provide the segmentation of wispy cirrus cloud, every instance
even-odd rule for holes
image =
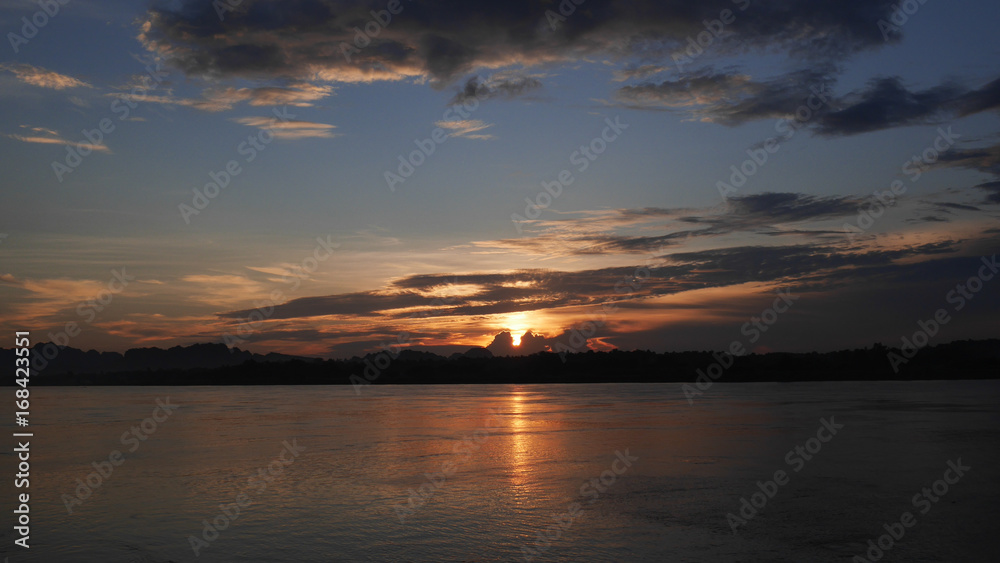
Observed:
[[[68,141],[57,132],[51,129],[40,127],[33,127],[25,125],[19,126],[26,131],[19,134],[3,134],[8,138],[22,142],[37,144],[55,144],[59,145],[72,146],[87,150],[105,153],[111,153],[110,149],[102,143],[100,144],[84,143]]]
[[[11,63],[0,64],[0,70],[12,72],[19,81],[37,87],[58,90],[74,88],[92,88],[90,84],[73,77],[42,68],[27,64]]]
[[[630,80],[641,80],[665,71],[669,68],[666,66],[654,64],[644,64],[642,65],[634,65],[621,69],[615,70],[613,74],[613,80],[617,82],[622,82]]]
[[[696,239],[717,238],[732,234],[753,235],[762,237],[795,236],[804,239],[838,238],[844,236],[842,231],[821,226],[825,222],[856,215],[863,199],[849,196],[822,197],[795,193],[764,193],[730,198],[727,204],[702,209],[649,207],[636,209],[617,209],[576,213],[559,219],[526,221],[522,226],[527,235],[517,238],[472,242],[476,248],[504,250],[547,256],[569,256],[646,254],[680,246]]]
[[[317,102],[334,94],[334,88],[329,85],[320,85],[300,82],[282,86],[241,87],[216,87],[204,89],[199,97],[176,97],[169,88],[155,94],[148,94],[141,99],[145,103],[154,103],[163,105],[187,107],[209,112],[218,112],[230,110],[242,103],[255,107],[270,106],[314,107]],[[130,90],[135,84],[129,83],[119,89]],[[107,94],[112,97],[119,94]]]
[[[452,120],[435,122],[436,126],[448,131],[449,136],[480,140],[486,140],[495,139],[494,135],[477,133],[493,126],[481,120]]]
[[[232,119],[234,121],[247,126],[270,130],[276,138],[290,140],[313,138],[331,138],[339,136],[332,131],[337,127],[335,125],[322,123],[292,120],[284,121],[278,121],[272,118],[264,117],[245,117]]]

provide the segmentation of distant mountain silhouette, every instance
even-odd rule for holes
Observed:
[[[473,347],[467,351],[463,354],[452,355],[452,359],[456,359],[456,356],[461,357],[475,359],[491,358],[495,356],[493,354],[489,349],[481,347]]]
[[[906,352],[879,344],[869,348],[821,353],[780,353],[752,354],[736,357],[713,351],[657,353],[649,351],[623,351],[567,353],[540,352],[529,356],[495,356],[487,349],[478,347],[448,358],[421,350],[403,350],[394,357],[387,351],[344,360],[322,360],[278,354],[261,355],[235,349],[231,352],[222,344],[199,344],[186,347],[133,349],[123,354],[63,349],[35,380],[32,385],[217,385],[352,384],[356,386],[379,384],[672,382],[724,382],[775,381],[835,381],[1000,379],[1000,339],[977,341],[958,341]],[[0,350],[0,360],[13,367],[15,355],[12,350]],[[893,364],[889,358],[902,354],[907,362]],[[0,381],[0,385],[14,385],[13,378]],[[34,355],[45,349],[36,345]]]
[[[286,362],[294,360],[319,361],[315,359],[274,353],[261,355],[215,343],[200,343],[184,347],[176,346],[166,349],[153,347],[128,349],[125,353],[88,351],[67,347],[60,349],[53,356],[54,344],[46,347],[46,343],[36,343],[32,348],[33,367],[41,367],[34,375],[44,376],[71,373],[79,374],[133,372],[160,370],[208,369],[242,364],[248,361],[261,362]],[[15,352],[10,349],[0,349],[0,360],[6,365],[14,365]]]

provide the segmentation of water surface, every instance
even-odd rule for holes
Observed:
[[[31,550],[12,547],[13,530],[3,530],[3,547],[11,562],[352,561],[524,561],[527,552],[537,561],[850,561],[905,511],[914,512],[917,523],[888,551],[884,561],[991,561],[1000,498],[998,382],[785,383],[781,384],[716,384],[690,406],[678,384],[368,386],[357,395],[352,387],[35,388],[33,398]],[[735,534],[726,518],[780,469],[789,479]],[[922,515],[911,498],[943,477],[949,460],[959,460],[972,469]],[[87,499],[66,509],[81,482],[116,449],[126,458]],[[807,461],[787,462],[788,452],[816,437],[822,418],[844,426]],[[153,413],[158,397],[180,406],[141,441],[121,436]],[[210,542],[203,540],[203,520],[212,521],[239,498],[250,504]],[[196,557],[189,538],[205,541]],[[13,467],[12,452],[7,451],[3,467]]]

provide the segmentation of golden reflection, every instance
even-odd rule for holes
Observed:
[[[512,489],[514,504],[519,508],[526,508],[537,502],[536,490],[537,486],[537,451],[536,434],[532,432],[532,422],[529,417],[530,409],[530,395],[521,388],[515,388],[510,396],[509,406],[510,422],[510,442],[508,454],[508,476]]]

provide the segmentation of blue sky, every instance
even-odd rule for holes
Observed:
[[[109,349],[219,341],[241,329],[240,347],[338,357],[368,351],[406,331],[413,345],[444,350],[489,344],[500,331],[542,333],[536,349],[553,349],[611,298],[622,304],[585,345],[590,348],[706,349],[724,347],[776,289],[791,287],[806,297],[773,330],[765,349],[810,350],[895,342],[997,248],[999,41],[993,31],[1000,8],[986,1],[916,3],[906,22],[884,35],[878,24],[894,17],[891,2],[582,3],[553,31],[545,15],[560,3],[516,2],[502,6],[409,1],[349,63],[338,49],[389,2],[243,2],[219,16],[208,1],[135,3],[71,0],[50,18],[34,2],[0,2],[0,95],[5,99],[0,117],[0,291],[4,326],[48,332],[84,319],[78,307],[101,294],[115,268],[137,277],[72,339],[75,347]],[[738,189],[722,199],[718,186],[787,121],[818,87],[828,99]],[[997,292],[986,291],[941,338],[996,337]],[[861,236],[849,238],[844,227],[897,179],[907,192]],[[393,192],[384,177],[438,129],[449,136]],[[178,209],[232,160],[241,167],[228,186],[195,216]],[[512,219],[565,169],[574,178],[537,218],[516,226]],[[734,18],[690,64],[676,65],[676,56],[726,8]],[[604,133],[608,119],[627,125],[583,171],[572,155]],[[613,292],[606,280],[648,265],[652,280],[625,294]],[[937,142],[944,148],[914,182],[902,165]],[[164,77],[134,100],[126,119],[121,98],[142,81],[150,64]],[[312,272],[296,269],[314,252],[317,236],[340,246]],[[81,148],[93,151],[59,181],[52,163]],[[18,42],[25,16],[47,21],[28,42]],[[103,118],[115,128],[89,148],[82,132],[99,127]],[[247,163],[247,138],[273,135]],[[249,325],[245,317],[269,299],[264,318]],[[729,270],[719,251],[740,256],[740,269]],[[275,113],[293,116],[288,123],[271,122]]]

